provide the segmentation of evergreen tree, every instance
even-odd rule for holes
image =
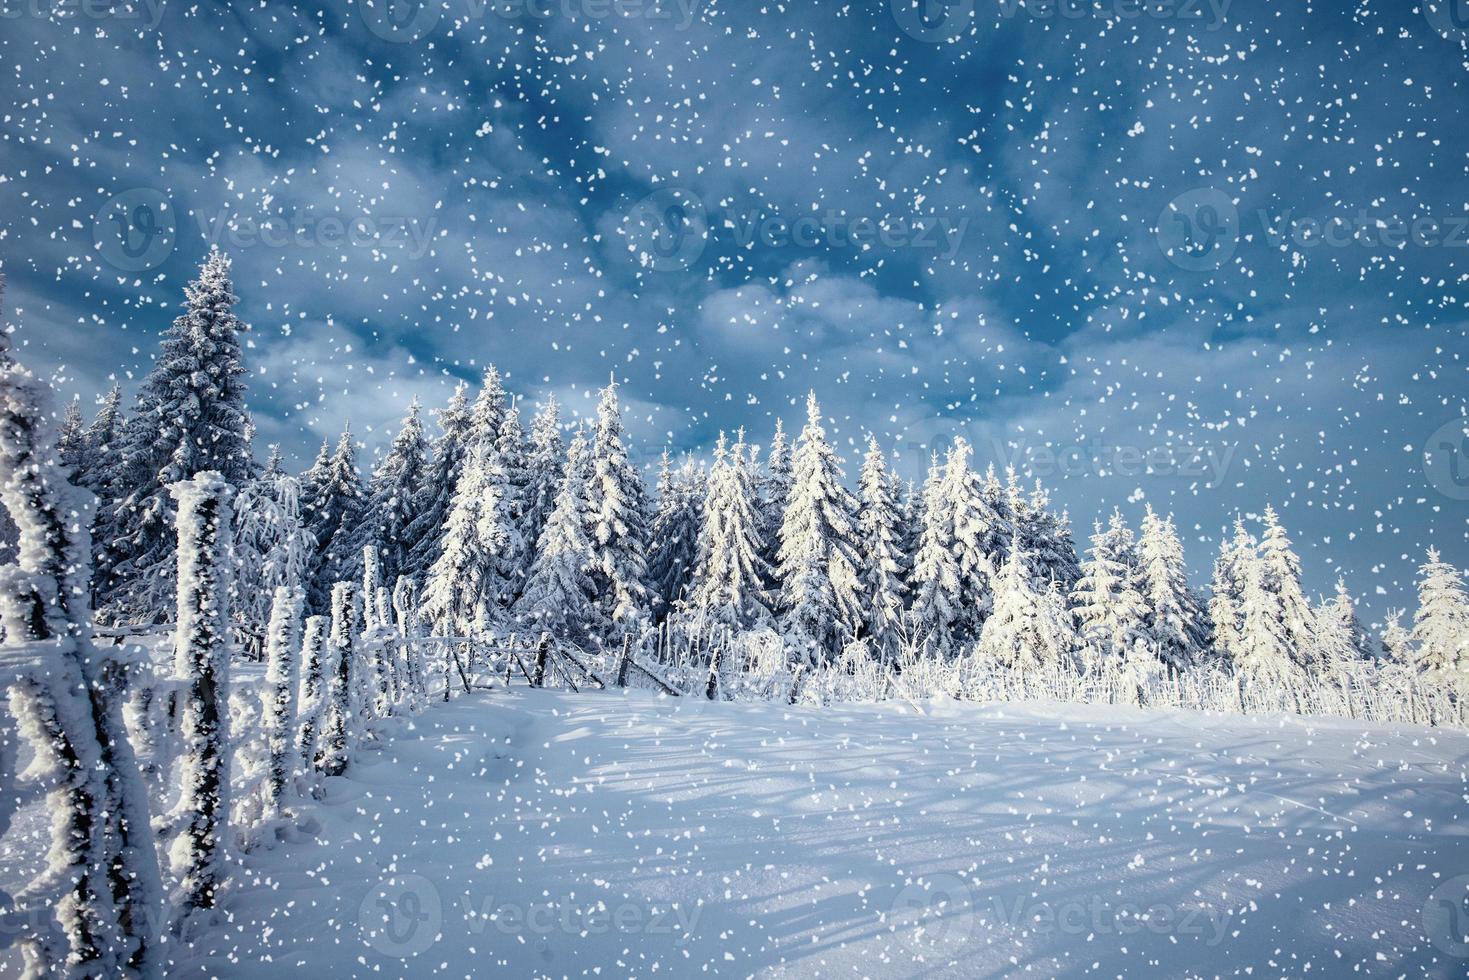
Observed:
[[[1071,661],[1075,640],[1064,601],[1054,581],[1039,587],[1032,572],[1034,558],[1026,553],[1017,539],[1009,550],[1009,555],[996,578],[994,608],[983,627],[979,643],[980,657],[1010,668],[1044,668],[1067,664]]]
[[[767,588],[772,591],[780,588],[777,576],[781,528],[792,482],[791,451],[782,420],[778,419],[766,460],[765,471],[759,486],[761,559],[770,576],[767,581]]]
[[[868,449],[860,473],[858,531],[860,565],[859,570],[866,616],[865,629],[879,650],[890,656],[895,653],[902,638],[902,626],[906,593],[907,560],[902,548],[900,485],[890,471],[875,438],[869,438]]]
[[[1314,667],[1314,622],[1309,603],[1302,588],[1300,562],[1273,508],[1267,506],[1264,517],[1265,530],[1259,549],[1259,561],[1263,568],[1263,587],[1276,595],[1283,633],[1298,665],[1307,668]]]
[[[1039,583],[1055,582],[1064,597],[1080,577],[1080,567],[1068,517],[1064,512],[1060,516],[1051,514],[1049,496],[1038,480],[1029,498],[1018,502],[1019,512],[1017,524],[1021,546],[1031,555],[1032,573]]]
[[[234,577],[235,586],[232,605],[235,638],[254,660],[262,652],[275,593],[281,587],[298,596],[306,586],[317,546],[302,522],[299,480],[284,475],[271,478],[264,475],[246,486],[235,500]]]
[[[314,485],[310,496],[312,508],[304,517],[316,549],[311,569],[307,598],[309,609],[325,612],[329,608],[331,592],[337,582],[355,580],[360,559],[357,549],[355,532],[359,524],[364,504],[364,493],[356,463],[356,452],[349,424],[345,427],[334,452],[322,471],[308,474]]]
[[[1403,610],[1390,609],[1385,618],[1385,625],[1381,642],[1383,659],[1395,664],[1412,664],[1411,632],[1402,626],[1401,621]]]
[[[88,462],[88,447],[85,428],[81,412],[79,399],[74,398],[66,404],[58,434],[57,449],[58,461],[75,485],[82,485],[79,475]]]
[[[102,405],[85,431],[85,439],[91,454],[91,465],[81,470],[78,474],[82,485],[99,495],[99,499],[106,500],[106,489],[116,477],[121,458],[121,444],[125,423],[121,409],[122,394],[120,386],[114,383],[103,400]]]
[[[591,519],[586,509],[586,488],[588,448],[583,434],[578,431],[569,448],[562,481],[552,513],[537,545],[535,562],[523,593],[516,606],[516,613],[524,623],[577,643],[602,632],[598,609],[593,599],[593,582],[589,571],[596,558],[586,530]]]
[[[780,533],[779,574],[784,625],[790,635],[817,651],[835,654],[860,631],[863,614],[852,518],[856,503],[841,483],[842,475],[836,455],[827,441],[814,391],[807,398],[807,418],[792,461],[792,484]]]
[[[466,385],[462,383],[457,386],[448,404],[438,415],[440,434],[433,444],[430,464],[422,486],[421,499],[415,505],[416,513],[405,533],[409,550],[401,574],[421,579],[438,556],[440,544],[465,456],[470,417]]]
[[[532,427],[530,452],[526,462],[526,483],[523,524],[526,542],[531,551],[526,560],[527,568],[534,563],[534,548],[554,508],[565,462],[565,449],[562,438],[558,403],[553,396],[548,396],[545,404],[535,417]]]
[[[374,546],[378,548],[382,574],[392,582],[410,566],[412,541],[409,530],[419,517],[428,497],[428,480],[431,467],[428,445],[420,416],[420,406],[415,398],[389,449],[377,467],[365,496],[363,514],[356,528],[356,547]]]
[[[525,537],[530,506],[529,493],[529,449],[520,420],[520,409],[513,405],[506,414],[494,447],[503,471],[503,493],[507,518],[512,532],[497,558],[498,573],[508,585],[506,605],[513,601],[523,587],[532,559],[531,543]]]
[[[594,559],[592,570],[593,582],[602,617],[609,628],[634,626],[651,611],[651,597],[646,584],[646,560],[648,541],[646,494],[642,479],[628,458],[615,381],[603,389],[597,410],[590,460],[592,475],[585,489]]]
[[[198,278],[187,286],[185,310],[164,336],[161,353],[141,387],[136,406],[123,431],[115,510],[107,526],[116,536],[100,586],[106,607],[103,618],[116,622],[157,623],[171,615],[175,570],[174,506],[167,487],[205,471],[218,472],[231,487],[240,488],[253,476],[245,404],[245,374],[240,336],[247,328],[235,315],[229,260],[216,249],[205,259]]]
[[[1217,656],[1233,661],[1240,653],[1244,621],[1242,605],[1244,586],[1250,566],[1257,560],[1257,545],[1241,520],[1236,519],[1233,538],[1221,540],[1220,553],[1214,565],[1208,613],[1213,630],[1213,650]]]
[[[704,502],[708,494],[707,482],[701,469],[687,460],[676,470],[670,470],[667,451],[664,452],[660,472],[657,506],[652,524],[651,557],[649,564],[649,582],[665,610],[671,610],[686,597],[693,584],[694,573],[698,565],[699,541],[704,523]]]
[[[763,586],[766,576],[759,556],[758,513],[750,460],[741,429],[732,451],[726,451],[725,437],[721,434],[710,473],[703,525],[699,536],[697,566],[693,588],[685,604],[685,614],[700,621],[742,630],[769,619]]]
[[[1138,588],[1146,607],[1146,625],[1154,649],[1165,664],[1174,670],[1183,670],[1195,664],[1204,655],[1209,643],[1209,630],[1202,603],[1189,586],[1182,547],[1172,520],[1159,518],[1149,505],[1143,520],[1138,550]]]
[[[913,600],[909,615],[915,642],[920,642],[939,655],[946,656],[954,652],[955,630],[963,600],[957,556],[953,508],[949,499],[945,472],[934,453],[922,493],[922,524],[911,576]]]
[[[1293,686],[1302,680],[1300,656],[1287,629],[1280,593],[1272,588],[1269,572],[1264,562],[1257,559],[1247,563],[1240,604],[1241,626],[1238,650],[1234,657],[1235,669],[1245,677],[1256,682]]]
[[[1081,566],[1082,574],[1071,594],[1070,605],[1080,640],[1102,657],[1125,657],[1139,641],[1148,639],[1146,602],[1138,590],[1131,531],[1123,523],[1120,514],[1115,511],[1107,531],[1096,525],[1088,558]]]
[[[1370,641],[1356,614],[1354,601],[1343,578],[1338,577],[1334,597],[1320,605],[1312,616],[1316,627],[1314,639],[1316,662],[1329,667],[1348,665],[1370,659]]]
[[[1451,684],[1463,691],[1469,691],[1469,601],[1459,569],[1441,560],[1438,550],[1429,548],[1427,562],[1420,567],[1419,603],[1410,640],[1414,666],[1433,679]]]

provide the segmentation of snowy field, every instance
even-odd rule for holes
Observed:
[[[1094,709],[890,704],[813,709],[664,699],[641,693],[499,692],[431,707],[380,751],[363,751],[350,776],[329,781],[329,801],[305,809],[315,835],[248,855],[235,877],[226,922],[175,954],[175,976],[841,976],[1465,976],[1468,950],[1453,944],[1443,883],[1469,869],[1469,734],[1300,720],[1252,720]],[[23,813],[13,836],[40,819],[34,804]],[[5,862],[17,870],[13,840]]]

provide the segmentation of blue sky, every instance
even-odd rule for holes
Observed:
[[[929,3],[921,21],[901,0],[821,4],[528,0],[287,4],[145,1],[115,9],[48,0],[0,0],[0,267],[10,282],[6,309],[33,364],[88,401],[115,376],[130,389],[143,372],[197,262],[213,241],[231,253],[251,339],[252,403],[263,444],[279,441],[300,463],[349,417],[370,454],[416,395],[431,408],[493,361],[529,403],[553,391],[579,413],[610,375],[622,381],[640,450],[706,451],[721,429],[745,425],[763,442],[778,416],[797,426],[806,388],[817,389],[851,474],[868,431],[897,450],[908,475],[920,476],[930,448],[965,434],[981,463],[1030,465],[1071,513],[1079,541],[1115,505],[1136,522],[1146,503],[1176,514],[1201,582],[1226,522],[1274,503],[1299,543],[1313,593],[1343,574],[1372,617],[1406,602],[1413,571],[1430,543],[1469,566],[1469,457],[1464,457],[1469,239],[1469,10],[1378,0],[1321,4],[1213,0]]]

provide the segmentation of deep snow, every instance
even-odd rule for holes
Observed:
[[[878,704],[814,708],[665,699],[645,693],[494,692],[432,707],[380,749],[362,751],[349,776],[329,781],[329,801],[305,807],[316,835],[245,856],[227,902],[231,919],[175,955],[178,974],[196,976],[696,976],[1070,976],[1301,975],[1464,976],[1469,948],[1452,945],[1445,904],[1426,902],[1439,884],[1469,870],[1469,734],[1434,730],[1369,728],[1342,722],[1237,719],[1073,707]]]

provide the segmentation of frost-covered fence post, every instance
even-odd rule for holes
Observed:
[[[313,769],[321,726],[329,672],[327,635],[328,631],[328,618],[321,616],[312,616],[306,620],[301,657],[301,680],[299,690],[299,721],[296,737],[296,749],[299,764],[304,773]]]
[[[401,692],[411,713],[419,710],[427,700],[427,691],[422,652],[419,642],[417,618],[415,613],[416,589],[414,581],[406,576],[400,576],[395,584],[391,600],[401,646],[402,683]]]
[[[531,682],[533,687],[539,688],[544,686],[546,672],[550,646],[550,638],[549,633],[543,632],[537,647],[535,660]]]
[[[110,660],[86,631],[85,603],[91,592],[91,547],[86,499],[69,484],[55,457],[47,408],[50,392],[11,357],[9,335],[0,329],[0,499],[20,532],[15,563],[0,571],[0,612],[6,636],[0,651],[0,679],[9,687],[11,709],[37,758],[33,768],[47,786],[51,828],[49,867],[17,898],[22,910],[36,913],[37,931],[20,940],[30,973],[85,976],[152,976],[160,971],[155,925],[164,902],[149,817],[147,792],[129,743],[119,701],[105,682]],[[9,752],[0,763],[9,766],[15,759]],[[49,925],[53,911],[59,935]]]
[[[174,838],[169,849],[171,867],[179,877],[179,901],[182,914],[215,907],[225,871],[230,792],[228,709],[229,683],[229,631],[231,487],[218,472],[208,471],[170,487],[178,506],[178,600],[175,641],[175,676],[183,692],[179,778],[181,793],[173,813]]]
[[[265,729],[269,758],[266,786],[265,817],[270,818],[280,815],[286,787],[295,769],[295,722],[297,683],[297,664],[301,602],[299,595],[284,585],[275,590],[267,632],[267,669],[262,708],[262,722]]]
[[[342,775],[348,765],[354,713],[354,689],[358,679],[356,665],[355,636],[357,623],[356,591],[351,583],[339,582],[333,588],[331,609],[332,613],[330,642],[335,660],[326,693],[325,718],[316,760],[317,768],[324,774],[330,776]]]
[[[364,657],[370,670],[364,679],[367,697],[361,706],[364,721],[390,714],[393,701],[392,692],[393,685],[389,634],[390,624],[387,618],[385,595],[380,584],[378,549],[373,545],[363,547],[363,580],[362,584]]]

